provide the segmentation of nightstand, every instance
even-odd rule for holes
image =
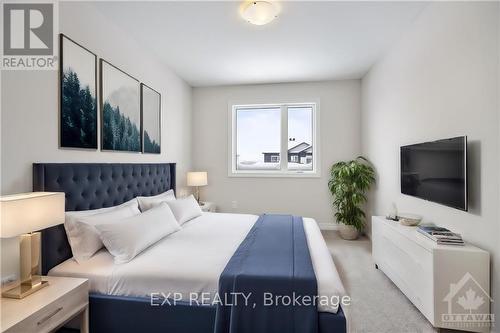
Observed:
[[[210,202],[200,202],[200,206],[203,212],[215,212],[217,211],[217,207],[214,203]]]
[[[2,333],[12,333],[16,332],[23,333],[37,333],[50,332],[61,327],[73,319],[79,319],[80,325],[80,333],[89,333],[88,320],[88,302],[89,284],[88,279],[59,277],[47,277],[45,276],[41,279],[49,282],[49,286],[42,289],[22,299],[1,298],[1,320],[0,325]]]

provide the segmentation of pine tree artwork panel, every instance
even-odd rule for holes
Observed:
[[[74,148],[97,149],[97,100],[96,96],[97,74],[97,56],[85,48],[64,35],[60,33],[60,94],[61,98],[60,105],[60,147],[65,148]]]
[[[161,97],[160,93],[144,84],[141,84],[141,107],[142,117],[143,139],[143,152],[146,153],[161,154]]]
[[[103,150],[113,151],[142,152],[141,120],[140,99],[140,88],[139,81],[118,68],[100,58],[100,64],[101,80],[100,89],[102,121],[101,130],[101,144]]]

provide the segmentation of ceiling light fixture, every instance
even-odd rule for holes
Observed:
[[[264,25],[269,23],[276,18],[279,12],[279,8],[271,2],[265,1],[251,1],[243,4],[241,10],[241,16],[247,21],[252,24],[257,25]]]

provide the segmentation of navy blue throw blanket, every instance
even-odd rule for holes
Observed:
[[[318,319],[317,306],[313,300],[317,294],[317,283],[310,256],[302,218],[288,215],[265,215],[259,217],[257,221],[228,263],[219,279],[219,296],[223,302],[227,299],[226,304],[219,304],[216,311],[215,333],[318,333]]]

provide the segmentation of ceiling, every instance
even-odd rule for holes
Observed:
[[[425,6],[424,2],[330,2],[282,1],[277,4],[282,8],[279,17],[269,24],[262,26],[250,25],[239,16],[240,2],[231,1],[221,2],[121,2],[96,2],[92,4],[122,30],[136,40],[141,46],[151,50],[181,77],[193,86],[201,86],[308,81],[354,78],[361,78],[369,69],[401,36]]]

